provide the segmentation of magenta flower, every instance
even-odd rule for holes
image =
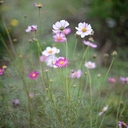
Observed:
[[[110,78],[107,80],[111,83],[116,83],[116,79],[114,78]]]
[[[4,73],[4,69],[2,68],[0,68],[0,75],[3,75]]]
[[[55,62],[55,66],[60,67],[66,67],[68,63],[68,60],[67,59],[63,57],[59,57]]]
[[[126,77],[120,77],[119,79],[122,84],[128,84],[128,77],[124,78]]]
[[[80,70],[76,71],[72,71],[70,75],[71,78],[80,78],[82,74],[82,71]]]
[[[93,31],[90,24],[83,22],[84,23],[80,23],[79,22],[78,27],[75,27],[77,31],[76,30],[76,34],[81,36],[81,38],[84,38],[86,36],[91,35]]]
[[[36,71],[34,71],[30,73],[29,76],[30,79],[35,80],[39,75],[40,74]]]
[[[28,32],[32,32],[37,30],[37,25],[31,25],[33,26],[28,26],[28,28],[24,31]]]
[[[62,33],[58,33],[54,35],[53,34],[54,41],[57,42],[66,42],[67,39],[66,38],[64,34]]]
[[[97,45],[90,42],[91,41],[86,41],[84,40],[83,42],[84,44],[93,48],[96,48],[97,46]]]
[[[69,24],[66,20],[62,20],[60,21],[59,21],[54,24],[53,25],[53,30],[52,30],[54,34],[59,33],[63,33],[63,31],[67,28],[65,27],[69,26]]]

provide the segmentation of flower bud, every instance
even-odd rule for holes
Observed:
[[[112,54],[112,56],[115,56],[113,57],[117,56],[117,52],[115,50]]]

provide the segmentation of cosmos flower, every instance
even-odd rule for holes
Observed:
[[[82,71],[80,70],[76,71],[72,71],[70,75],[71,78],[80,78],[82,74]]]
[[[71,31],[71,29],[69,28],[65,28],[62,33],[65,35],[68,35]]]
[[[55,47],[50,48],[52,47],[47,47],[46,50],[45,49],[42,53],[42,55],[46,56],[53,55],[60,52],[60,50]]]
[[[67,39],[66,38],[64,34],[62,33],[58,33],[54,35],[53,34],[54,41],[57,42],[66,42]]]
[[[24,31],[28,32],[32,32],[37,30],[37,25],[31,25],[33,26],[28,26],[28,28]]]
[[[2,68],[0,68],[0,75],[3,75],[4,73],[4,69]]]
[[[40,3],[36,4],[38,3],[34,3],[34,6],[40,8],[42,8],[43,5]]]
[[[85,63],[85,67],[88,67],[86,68],[91,69],[96,68],[96,64],[93,62],[89,61]]]
[[[62,20],[60,21],[59,21],[54,24],[53,25],[53,30],[52,30],[54,34],[59,33],[63,33],[63,31],[67,28],[65,27],[69,26],[69,24],[66,20]]]
[[[111,83],[116,83],[116,79],[111,77],[107,80]]]
[[[29,73],[29,77],[31,80],[35,80],[39,75],[39,72],[35,71]]]
[[[93,31],[90,24],[83,22],[84,23],[80,23],[79,22],[78,27],[75,27],[77,31],[76,30],[76,34],[81,36],[81,38],[84,38],[86,36],[91,35]]]
[[[86,41],[84,40],[83,42],[84,44],[93,48],[97,48],[97,45],[90,42],[91,41]]]
[[[59,57],[55,62],[55,65],[58,67],[66,67],[68,63],[68,60],[67,59],[63,57]]]
[[[50,55],[52,56],[48,56],[45,61],[45,62],[47,66],[57,68],[56,64],[55,66],[55,62],[57,59],[58,58],[54,55]]]
[[[47,56],[41,55],[40,57],[40,61],[43,62],[45,62],[47,58]]]
[[[119,121],[118,124],[119,128],[128,128],[128,125],[122,121]]]
[[[108,105],[104,107],[101,111],[101,113],[100,111],[98,115],[101,116],[102,114],[108,110]]]
[[[122,84],[128,84],[128,77],[120,77],[119,79]]]

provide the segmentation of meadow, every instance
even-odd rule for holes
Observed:
[[[123,62],[118,56],[122,56],[123,51],[116,48],[108,52],[97,50],[99,46],[99,42],[95,41],[95,35],[96,31],[93,27],[93,22],[89,23],[89,20],[81,21],[81,18],[77,8],[81,6],[81,2],[74,1],[74,6],[71,6],[73,2],[72,0],[70,1],[68,6],[65,5],[67,1],[63,1],[63,4],[57,0],[58,4],[49,0],[43,2],[37,1],[18,1],[14,0],[13,2],[6,1],[0,4],[1,12],[1,20],[2,28],[5,33],[0,33],[0,42],[4,50],[2,56],[3,61],[0,65],[0,128],[76,128],[128,128],[128,104],[127,100],[128,96],[127,91],[128,91],[127,60]],[[72,21],[72,16],[79,19],[73,20]],[[67,10],[65,10],[64,5],[66,6]]]

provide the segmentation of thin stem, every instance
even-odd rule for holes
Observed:
[[[73,52],[73,57],[74,59],[74,55],[76,50],[77,42],[78,42],[77,39],[76,37],[76,39]]]

